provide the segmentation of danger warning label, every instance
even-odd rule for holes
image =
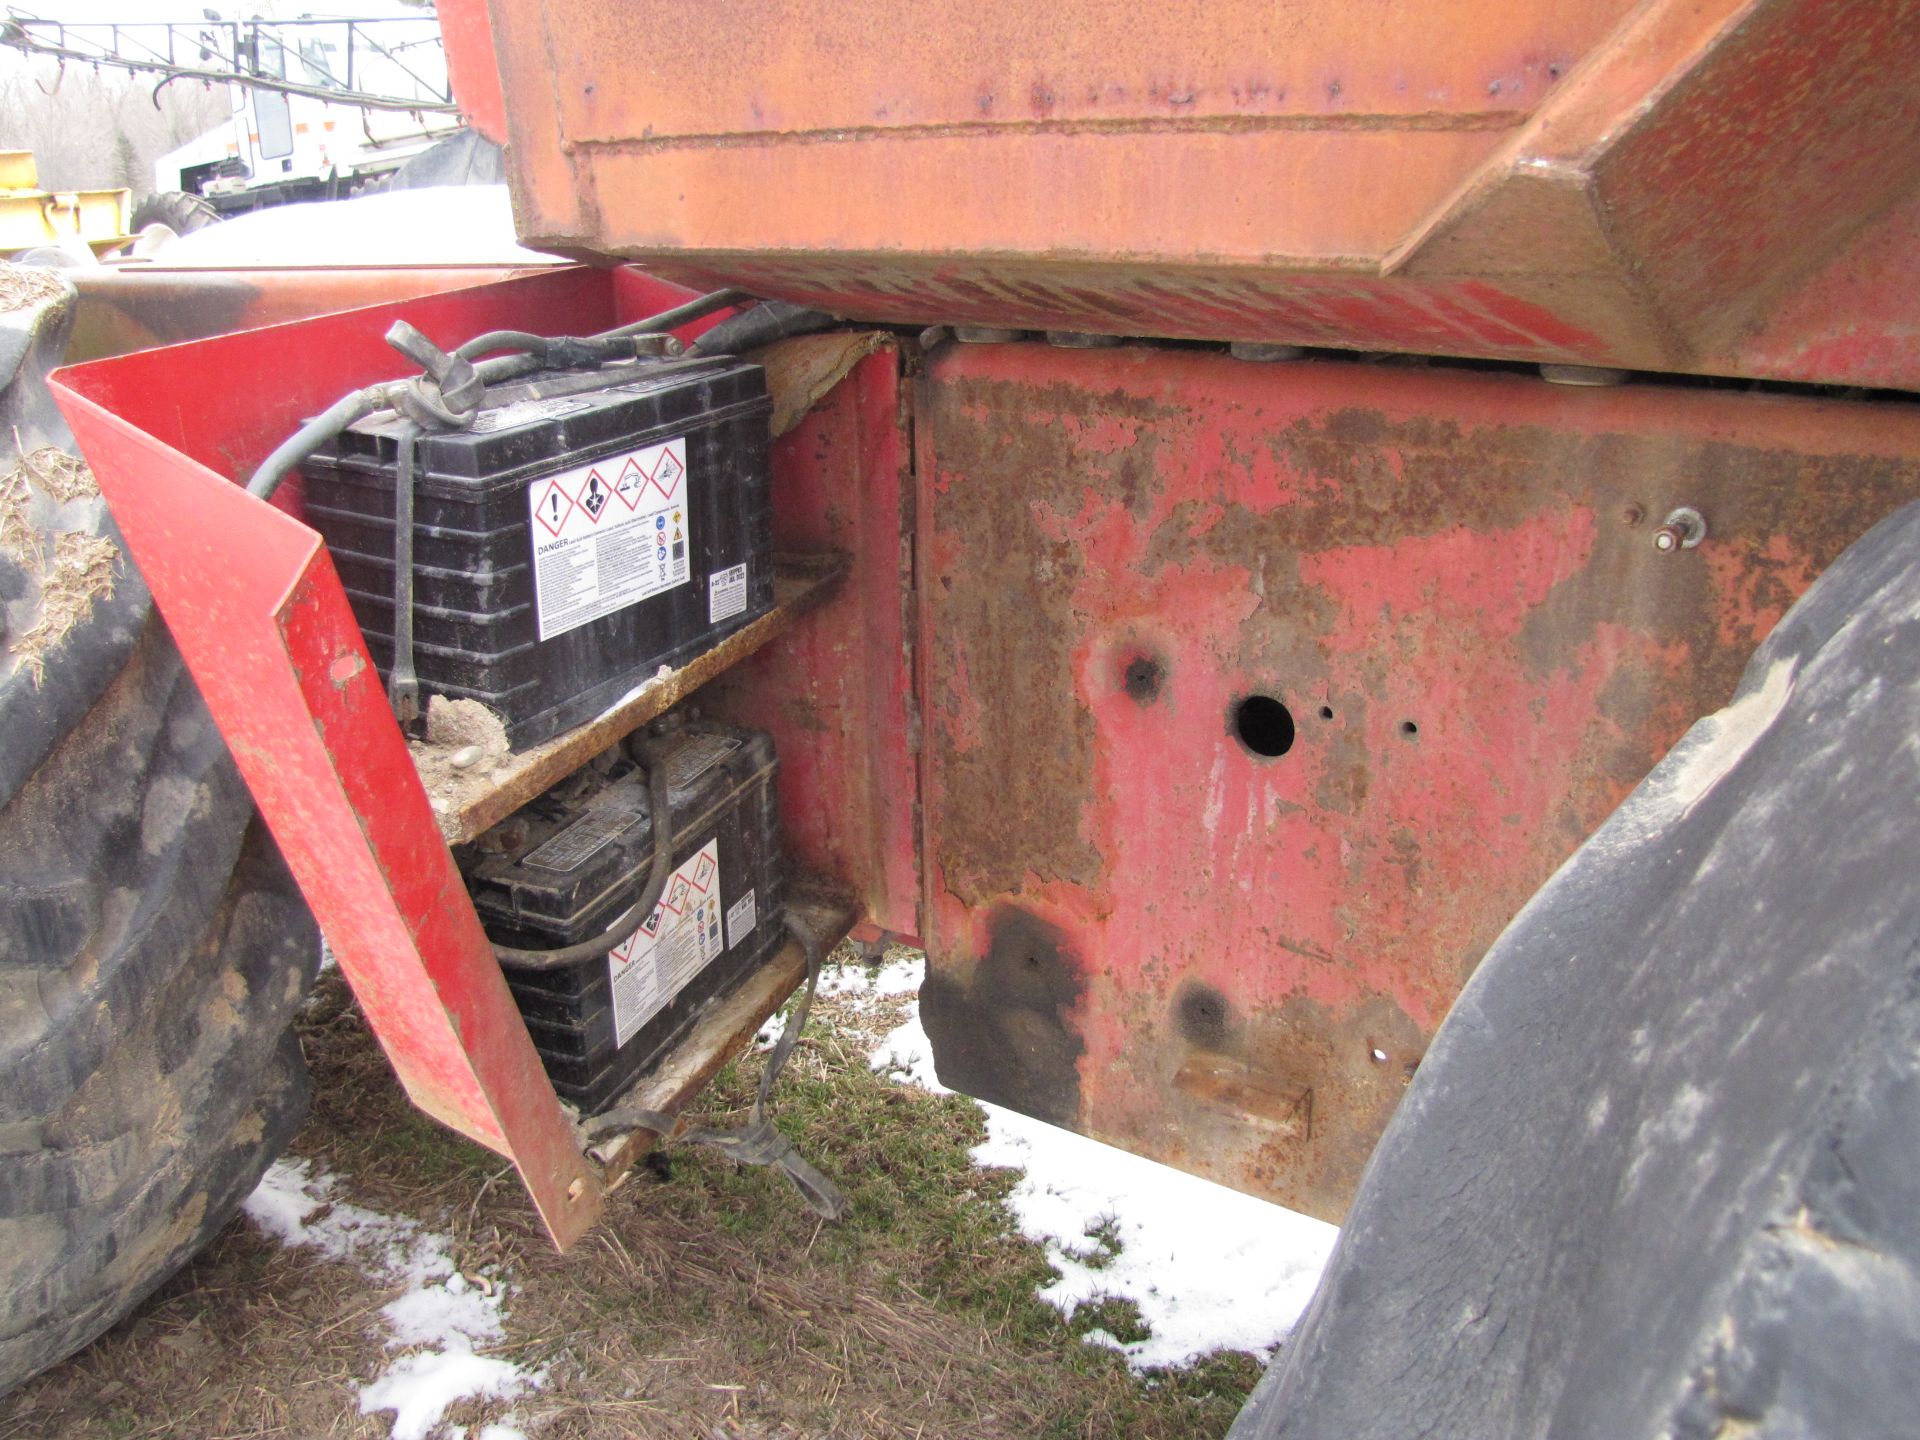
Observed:
[[[722,908],[717,839],[709,841],[671,875],[660,904],[644,924],[608,955],[616,1045],[624,1045],[647,1021],[664,1009],[686,984],[727,947],[721,931]]]
[[[539,639],[546,640],[689,581],[687,503],[691,479],[686,468],[684,437],[540,478],[528,486]]]

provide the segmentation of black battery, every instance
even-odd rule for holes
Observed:
[[[772,531],[768,464],[770,406],[762,368],[727,356],[703,361],[636,361],[587,375],[546,373],[494,393],[470,430],[421,434],[414,451],[414,662],[422,694],[474,699],[500,714],[517,749],[596,716],[662,665],[679,665],[768,611],[773,606]],[[362,420],[304,464],[305,512],[326,542],[377,666],[385,676],[393,662],[397,457],[402,420],[389,413]]]
[[[668,770],[674,869],[654,913],[608,952],[555,970],[506,970],[508,983],[557,1092],[589,1115],[602,1108],[673,1045],[706,1007],[764,964],[781,945],[784,887],[773,792],[775,750],[766,734],[694,722],[656,741]],[[559,948],[598,936],[638,895],[652,865],[655,830],[646,775],[626,759],[588,767],[460,850],[459,860],[484,928],[494,942],[526,950]]]

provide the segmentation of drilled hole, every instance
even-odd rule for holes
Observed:
[[[1334,712],[1331,706],[1323,705],[1319,709],[1319,717],[1324,721],[1334,719]]]
[[[1409,737],[1417,736],[1419,732],[1419,727],[1417,723],[1411,720],[1407,720],[1402,723],[1400,728],[1403,735]]]
[[[1243,699],[1235,706],[1232,716],[1232,728],[1240,741],[1251,753],[1270,758],[1285,755],[1292,747],[1295,737],[1295,724],[1289,709],[1275,697],[1256,694]]]
[[[1164,678],[1164,670],[1160,662],[1151,656],[1142,654],[1134,656],[1124,667],[1122,684],[1127,695],[1139,704],[1146,704],[1155,699],[1160,692]]]

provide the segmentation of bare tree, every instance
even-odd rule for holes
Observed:
[[[225,87],[181,80],[156,88],[154,79],[15,55],[0,61],[0,149],[29,149],[35,153],[41,184],[48,189],[131,188],[137,198],[153,189],[154,165],[158,157],[227,120],[231,106]]]

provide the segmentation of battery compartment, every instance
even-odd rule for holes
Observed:
[[[647,737],[647,754],[666,769],[670,828],[652,813],[648,779],[629,743],[612,749],[455,853],[483,924],[494,942],[533,952],[578,944],[602,933],[633,901],[653,868],[656,844],[667,834],[672,866],[656,907],[606,952],[538,971],[506,966],[507,981],[557,1092],[589,1115],[598,1111],[685,1035],[707,1005],[767,963],[783,941],[785,882],[773,793],[776,759],[770,736],[675,716]]]

